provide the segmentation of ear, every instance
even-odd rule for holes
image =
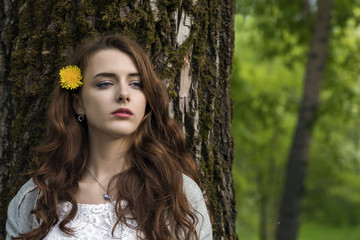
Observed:
[[[81,115],[80,113],[82,113],[83,116],[85,113],[84,108],[82,106],[81,100],[79,94],[73,94],[73,97],[72,106],[76,114]]]

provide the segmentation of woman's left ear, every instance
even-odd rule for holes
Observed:
[[[82,105],[78,94],[73,94],[73,98],[72,105],[73,108],[76,113],[76,114],[80,115],[84,115],[84,111]]]

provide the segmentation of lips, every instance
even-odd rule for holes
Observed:
[[[120,108],[116,110],[117,111],[112,112],[112,116],[113,115],[120,118],[130,118],[133,114],[129,109],[125,108]]]

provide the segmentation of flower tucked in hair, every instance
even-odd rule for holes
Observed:
[[[60,84],[62,88],[73,90],[77,88],[83,84],[81,81],[82,79],[81,71],[79,67],[78,66],[74,66],[70,65],[61,69],[59,74],[60,76]]]

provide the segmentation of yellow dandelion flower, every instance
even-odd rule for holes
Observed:
[[[61,69],[59,74],[60,76],[60,84],[62,88],[73,90],[77,88],[83,84],[81,81],[82,79],[81,71],[79,67],[70,65]]]

